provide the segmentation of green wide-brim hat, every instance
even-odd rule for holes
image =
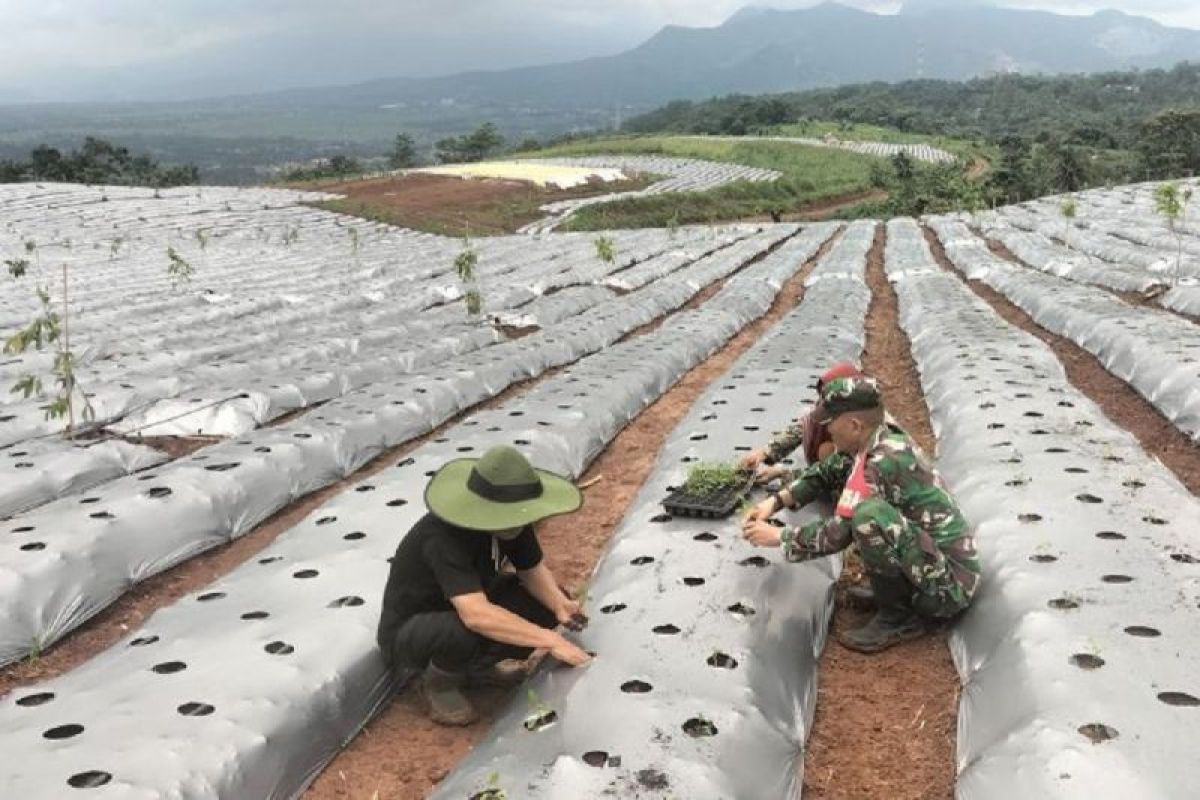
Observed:
[[[523,527],[546,518],[576,511],[583,503],[582,493],[569,479],[548,471],[535,469],[516,448],[501,446],[492,448],[479,459],[457,459],[446,463],[431,479],[425,491],[425,502],[430,511],[445,522],[463,528],[487,532]]]

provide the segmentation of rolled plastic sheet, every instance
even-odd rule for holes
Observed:
[[[1192,323],[1160,309],[1128,304],[1106,291],[1023,268],[991,253],[981,240],[968,241],[963,223],[941,218],[931,218],[928,225],[946,242],[947,257],[969,278],[981,280],[1028,313],[1036,323],[1093,354],[1108,371],[1128,383],[1193,440],[1200,437],[1200,374],[1194,365],[1200,360],[1200,340]]]
[[[228,440],[151,471],[113,481],[91,494],[98,499],[89,506],[67,497],[5,522],[8,544],[0,549],[0,665],[52,644],[141,581],[199,553],[234,539],[294,500],[349,475],[383,451],[429,431],[451,417],[519,382],[608,347],[627,333],[681,307],[706,286],[735,272],[747,261],[796,233],[794,225],[769,228],[738,245],[741,261],[724,249],[636,292],[606,302],[527,337],[475,351],[440,366],[355,389],[311,413]],[[808,257],[796,248],[817,249],[834,227],[818,224],[748,269],[767,276],[737,296],[727,296],[730,313],[746,314],[745,296],[761,302],[783,259]]]
[[[890,222],[886,264],[899,298],[901,324],[908,334],[938,441],[939,467],[975,529],[983,570],[982,584],[971,608],[951,634],[951,652],[964,685],[959,708],[956,795],[959,800],[1181,798],[1195,797],[1200,778],[1193,737],[1200,705],[1200,647],[1195,620],[1200,591],[1200,504],[1173,475],[1069,382],[1055,354],[1039,340],[1006,323],[958,279],[940,270],[912,271],[912,264],[934,265],[916,224],[906,220]]]
[[[212,585],[153,614],[142,629],[58,679],[22,689],[0,702],[0,735],[6,748],[0,779],[5,791],[21,797],[67,797],[83,785],[105,798],[294,798],[361,727],[393,688],[374,641],[380,598],[396,542],[424,512],[422,497],[428,478],[444,462],[502,443],[516,445],[538,465],[569,470],[571,476],[634,415],[769,305],[774,292],[756,292],[756,276],[769,282],[785,270],[778,262],[800,254],[781,248],[747,269],[708,302],[671,318],[652,332],[605,349],[537,385],[529,394],[468,418],[380,473],[361,481],[322,505],[256,557]],[[778,576],[827,599],[831,574],[812,567]],[[763,384],[755,394],[784,393],[782,384]],[[791,340],[774,353],[778,358],[796,352]],[[827,311],[812,315],[814,325],[829,325]],[[812,642],[793,642],[787,652],[802,653]],[[799,397],[788,390],[786,404],[793,413]],[[770,618],[771,609],[759,609],[757,625]],[[770,574],[746,565],[742,573]],[[780,597],[803,596],[800,587]]]
[[[590,798],[664,795],[693,798],[798,798],[803,780],[803,750],[816,700],[816,663],[824,643],[840,561],[834,557],[801,565],[784,563],[777,551],[755,549],[741,538],[738,516],[722,520],[670,518],[659,503],[697,461],[725,461],[757,446],[808,407],[816,377],[834,360],[859,359],[870,294],[863,277],[874,224],[852,224],[814,270],[815,282],[799,306],[735,363],[674,431],[589,581],[586,604],[593,619],[579,642],[598,656],[584,669],[566,670],[547,663],[509,705],[486,738],[437,789],[434,798],[469,798],[496,783],[511,796],[534,798]],[[553,723],[540,725],[551,712]]]

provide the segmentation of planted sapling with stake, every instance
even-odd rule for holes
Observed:
[[[1182,265],[1183,244],[1181,227],[1184,223],[1188,205],[1193,195],[1193,191],[1190,187],[1181,189],[1178,183],[1170,182],[1158,185],[1154,192],[1154,203],[1156,212],[1164,219],[1177,244],[1177,253],[1172,284],[1178,284]]]
[[[1065,221],[1063,242],[1069,251],[1071,249],[1070,238],[1070,234],[1074,219],[1076,218],[1078,209],[1077,201],[1071,196],[1067,196],[1062,201],[1060,205],[1060,213]]]
[[[190,263],[179,254],[172,246],[168,245],[166,254],[168,259],[167,271],[173,289],[178,289],[182,284],[190,283],[194,270]]]
[[[473,317],[479,315],[482,309],[483,299],[478,287],[475,270],[478,260],[478,256],[471,243],[468,235],[463,236],[463,249],[456,257],[454,261],[454,267],[459,280],[464,286],[464,299],[468,315]]]

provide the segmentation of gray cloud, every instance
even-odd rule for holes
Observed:
[[[400,0],[79,0],[0,0],[0,26],[13,33],[0,51],[0,92],[49,99],[128,99],[258,91],[295,86],[342,83],[385,76],[442,74],[467,69],[494,69],[611,54],[638,44],[665,24],[708,26],[719,24],[749,0]],[[1079,0],[1005,1],[1000,4],[1084,14],[1106,6],[1156,18],[1163,23],[1200,28],[1200,6],[1192,0],[1116,0],[1107,3]],[[895,12],[898,0],[852,0],[847,4],[882,13]],[[761,4],[781,8],[813,6],[814,0],[769,0]]]

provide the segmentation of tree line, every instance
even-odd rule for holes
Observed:
[[[91,184],[126,185],[161,187],[193,185],[199,182],[198,168],[192,165],[163,166],[147,154],[134,155],[126,148],[99,138],[88,136],[80,148],[68,152],[43,144],[32,149],[27,160],[0,160],[0,183],[39,181]]]

